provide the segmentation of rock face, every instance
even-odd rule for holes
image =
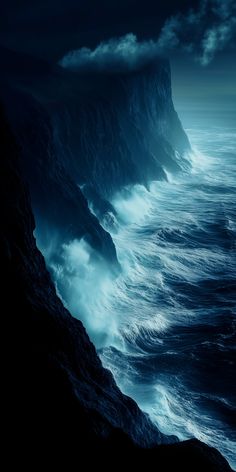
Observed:
[[[32,416],[39,415],[37,419],[40,422],[43,414],[41,410],[42,404],[48,403],[46,410],[53,421],[57,422],[57,413],[71,415],[70,422],[81,421],[80,417],[75,420],[78,413],[82,408],[84,417],[83,436],[108,438],[113,431],[120,430],[127,433],[137,444],[144,446],[152,445],[158,442],[170,442],[174,440],[159,433],[146,416],[141,413],[134,401],[122,395],[116,385],[110,372],[104,369],[80,321],[74,319],[64,307],[57,296],[41,253],[38,251],[33,233],[35,226],[29,202],[29,194],[25,191],[19,172],[18,151],[1,115],[3,169],[2,202],[5,202],[4,224],[2,234],[2,257],[4,273],[9,274],[4,292],[9,295],[7,305],[21,333],[19,341],[27,356],[20,363],[20,369],[24,379],[29,382],[32,398],[27,398],[27,403],[32,406]],[[10,292],[14,293],[14,297],[10,297]],[[66,395],[69,402],[65,402]]]
[[[42,115],[37,111],[31,129],[32,135],[27,135],[27,146],[24,142],[24,133],[16,139],[16,116],[9,125],[2,107],[0,113],[1,143],[1,207],[2,221],[0,237],[1,265],[3,277],[2,287],[6,343],[7,376],[4,381],[6,417],[4,429],[8,450],[8,463],[15,459],[18,465],[29,465],[33,470],[40,464],[58,466],[64,458],[68,468],[73,459],[80,468],[84,459],[88,465],[95,461],[106,469],[106,455],[112,450],[116,465],[124,465],[124,454],[136,465],[152,466],[153,462],[162,470],[204,470],[218,472],[231,470],[224,458],[215,450],[195,440],[178,443],[176,438],[164,436],[140,410],[134,401],[122,394],[116,385],[110,372],[103,368],[94,348],[88,337],[82,324],[71,316],[57,296],[43,257],[37,248],[34,236],[35,223],[30,201],[30,193],[26,182],[29,178],[29,168],[36,188],[40,191],[42,185],[42,203],[49,191],[45,213],[38,194],[30,190],[36,213],[42,211],[45,219],[54,218],[55,227],[61,223],[54,214],[56,202],[53,198],[59,198],[58,206],[69,205],[65,231],[85,231],[97,234],[99,240],[105,238],[106,258],[110,250],[111,258],[115,261],[115,251],[111,239],[88,210],[86,201],[80,192],[75,194],[75,184],[65,172],[65,166],[61,170],[58,161],[53,159],[47,132],[50,127],[46,125],[45,135],[38,133],[38,125],[43,134]],[[31,140],[37,155],[30,167],[28,160],[33,157],[29,150]],[[78,225],[71,228],[69,222],[77,213]],[[75,195],[78,199],[79,211],[76,206],[69,212]],[[68,187],[64,191],[58,183],[64,183],[68,176]],[[48,174],[42,182],[46,162]],[[4,84],[7,98],[10,88]],[[13,101],[19,94],[11,95]],[[20,90],[21,98],[26,95]],[[25,105],[28,117],[27,99]],[[27,119],[28,132],[30,127]],[[34,163],[36,170],[33,174]]]
[[[42,257],[36,246],[34,235],[34,220],[30,206],[29,194],[24,185],[19,168],[18,156],[19,152],[1,109],[0,119],[1,131],[1,199],[2,207],[1,254],[3,281],[3,304],[7,321],[9,374],[6,384],[10,387],[7,393],[10,406],[7,417],[7,429],[11,431],[9,447],[26,463],[29,452],[36,454],[38,461],[46,456],[56,462],[67,457],[68,465],[71,459],[86,457],[88,464],[91,458],[87,456],[87,449],[99,453],[96,460],[101,461],[102,451],[126,452],[135,464],[144,459],[147,464],[153,460],[160,464],[165,464],[165,470],[171,470],[174,465],[184,470],[194,470],[193,465],[211,471],[230,471],[228,464],[218,452],[197,441],[174,444],[176,438],[163,436],[139,409],[135,402],[121,393],[117,387],[111,374],[103,368],[94,348],[80,322],[71,317],[58,298]],[[121,457],[117,456],[117,463],[121,463]],[[170,445],[156,447],[161,443]]]
[[[134,462],[143,460],[147,463],[154,460],[165,465],[165,470],[171,470],[174,464],[179,466],[184,470],[188,470],[192,462],[199,467],[203,466],[210,471],[230,471],[228,464],[218,452],[197,441],[174,444],[176,438],[162,435],[139,409],[135,402],[121,393],[115,383],[111,373],[104,369],[81,323],[73,318],[58,299],[43,258],[37,248],[33,234],[34,228],[34,220],[30,206],[29,194],[24,185],[19,168],[18,156],[19,150],[1,109],[0,119],[1,131],[1,200],[2,206],[1,255],[3,279],[3,304],[8,327],[6,332],[10,334],[7,357],[9,364],[7,384],[9,388],[8,395],[10,406],[7,417],[7,425],[11,431],[10,446],[26,464],[29,450],[42,459],[47,455],[56,462],[67,456],[68,464],[72,458],[81,457],[87,454],[87,449],[99,453],[97,460],[101,460],[102,451],[112,450],[129,454]],[[167,446],[157,446],[157,444],[170,444]],[[89,464],[90,457],[86,457]]]
[[[41,232],[42,246],[47,246],[47,234],[58,240],[57,249],[62,242],[83,237],[93,249],[96,257],[102,257],[114,271],[119,270],[115,247],[110,236],[99,223],[98,219],[89,210],[88,203],[92,206],[95,214],[100,220],[110,210],[107,199],[127,185],[136,183],[148,186],[150,180],[166,180],[166,171],[175,172],[188,166],[185,155],[191,148],[173,106],[171,91],[170,67],[167,61],[161,59],[154,64],[150,64],[140,71],[115,75],[103,74],[82,76],[31,58],[1,49],[3,63],[3,71],[1,79],[1,90],[11,124],[22,151],[21,164],[25,178],[28,181],[37,228]]]

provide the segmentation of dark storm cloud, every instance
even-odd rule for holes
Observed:
[[[137,68],[163,54],[171,54],[174,49],[182,50],[194,55],[195,60],[203,66],[208,65],[212,60],[217,52],[224,50],[230,43],[235,41],[236,23],[236,6],[235,2],[231,0],[227,0],[223,3],[218,0],[203,0],[197,9],[191,9],[185,14],[179,13],[168,18],[164,24],[157,39],[138,41],[135,35],[131,33],[118,38],[114,38],[100,43],[95,49],[84,47],[70,52],[64,56],[60,62],[62,66],[83,71],[94,70],[101,71],[105,70],[112,71],[132,70]]]

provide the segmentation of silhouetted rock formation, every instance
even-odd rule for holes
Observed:
[[[114,245],[110,236],[99,223],[97,219],[90,211],[81,190],[85,189],[84,193],[99,220],[108,212],[109,204],[107,200],[117,191],[130,184],[142,184],[148,187],[150,180],[166,180],[166,171],[175,172],[188,166],[185,155],[191,148],[173,106],[171,91],[170,67],[167,61],[161,59],[154,64],[150,64],[139,71],[112,75],[108,74],[80,75],[26,56],[1,50],[3,58],[2,93],[7,109],[10,121],[22,150],[22,168],[29,185],[37,227],[47,245],[47,227],[52,237],[53,231],[59,240],[58,247],[61,242],[83,237],[95,251],[94,257],[102,257],[115,270],[119,269]]]
[[[34,236],[35,223],[31,209],[29,192],[24,181],[32,175],[31,195],[40,219],[40,212],[47,205],[42,218],[52,219],[56,227],[63,226],[62,221],[57,223],[56,203],[68,212],[64,219],[65,231],[77,237],[86,231],[97,235],[98,241],[104,239],[106,258],[110,248],[111,260],[116,258],[112,240],[90,213],[86,202],[80,191],[75,189],[75,183],[64,173],[66,166],[61,168],[51,148],[51,130],[46,117],[38,112],[32,115],[33,123],[29,125],[27,108],[27,129],[22,115],[23,131],[20,148],[1,109],[0,116],[1,138],[1,195],[2,215],[1,236],[2,302],[7,345],[6,352],[7,376],[3,386],[7,387],[6,410],[6,422],[4,430],[8,453],[8,466],[14,458],[17,464],[29,465],[33,471],[41,462],[45,465],[52,463],[54,467],[65,459],[69,469],[72,459],[80,469],[83,459],[89,465],[94,462],[106,469],[104,452],[114,452],[113,460],[120,466],[128,455],[134,465],[140,465],[143,460],[146,468],[155,465],[160,470],[206,470],[210,472],[222,472],[231,470],[224,458],[215,450],[195,440],[178,443],[176,438],[162,435],[133,400],[122,394],[116,385],[110,372],[104,369],[80,321],[74,319],[65,308],[57,296],[43,257],[37,248]],[[78,214],[79,226],[68,227]],[[30,167],[28,160],[33,159],[32,148],[37,154]],[[97,241],[94,246],[101,250]],[[40,191],[43,198],[40,205]],[[15,120],[13,128],[16,135]],[[33,184],[37,188],[34,194]]]
[[[89,446],[91,453],[109,448],[115,451],[125,451],[132,456],[134,461],[154,459],[161,464],[166,463],[168,468],[173,464],[181,465],[182,470],[189,470],[189,461],[204,467],[210,471],[225,471],[230,470],[226,462],[218,452],[196,441],[154,448],[156,444],[176,442],[176,438],[165,436],[159,432],[133,401],[119,391],[110,372],[103,368],[94,348],[80,322],[71,317],[58,298],[42,257],[36,246],[33,234],[34,228],[34,220],[30,207],[29,194],[26,190],[19,169],[18,155],[19,151],[1,110],[0,122],[1,128],[1,197],[2,209],[1,254],[3,281],[3,303],[9,334],[7,359],[9,366],[7,384],[9,388],[8,394],[9,408],[7,418],[8,427],[12,430],[10,448],[26,461],[30,450],[42,458],[47,454],[52,458],[55,453],[55,462],[69,453],[68,462],[79,454],[81,458]],[[154,449],[138,449],[152,446]]]

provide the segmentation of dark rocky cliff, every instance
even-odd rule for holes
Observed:
[[[190,146],[172,103],[170,68],[168,62],[163,59],[148,65],[139,71],[114,75],[104,74],[80,75],[29,57],[1,49],[3,63],[2,84],[2,97],[5,102],[10,122],[22,150],[21,166],[29,184],[33,208],[37,226],[43,239],[42,246],[47,246],[47,230],[58,239],[57,249],[63,241],[84,237],[94,251],[94,257],[102,257],[115,270],[119,269],[114,245],[110,236],[103,228],[95,216],[90,212],[87,201],[92,206],[97,217],[101,219],[110,207],[107,200],[117,191],[130,184],[143,184],[148,187],[150,180],[159,180],[166,179],[166,171],[175,172],[189,165],[184,155],[190,150]]]
[[[1,113],[1,140],[2,165],[1,199],[2,207],[1,252],[2,270],[4,274],[4,288],[3,292],[6,309],[15,337],[13,347],[17,354],[14,360],[14,373],[19,379],[21,387],[16,390],[15,405],[25,421],[29,421],[31,429],[34,425],[48,423],[44,433],[46,437],[52,427],[54,435],[62,421],[66,421],[68,427],[78,427],[82,436],[87,440],[108,439],[113,432],[126,432],[135,443],[145,446],[160,442],[170,442],[174,440],[160,434],[147,418],[140,411],[134,401],[122,395],[116,385],[110,372],[103,368],[94,347],[90,341],[81,322],[72,318],[56,295],[55,289],[46,268],[44,260],[37,248],[33,233],[35,226],[29,202],[29,195],[24,186],[19,169],[18,155],[19,151]]]
[[[230,471],[228,464],[218,452],[197,441],[188,441],[177,444],[171,444],[177,439],[162,435],[139,409],[135,402],[121,393],[117,387],[111,374],[103,368],[94,348],[80,322],[71,317],[58,298],[42,257],[36,246],[33,234],[34,228],[34,220],[30,206],[29,194],[24,185],[19,168],[19,150],[1,109],[0,117],[1,135],[1,203],[2,207],[1,248],[1,256],[3,280],[2,303],[5,308],[5,314],[8,348],[6,355],[8,376],[4,384],[7,388],[7,409],[5,435],[8,449],[17,455],[18,464],[30,462],[33,453],[38,463],[45,459],[54,461],[54,465],[66,458],[68,466],[73,458],[80,462],[85,455],[88,464],[95,458],[86,454],[96,452],[97,461],[102,461],[103,451],[125,452],[135,463],[144,460],[147,464],[154,459],[159,465],[159,470],[170,470],[177,466],[184,470],[198,470],[202,467],[209,471]],[[118,455],[116,462],[122,464],[122,459]],[[161,443],[170,445],[156,446]]]
[[[94,348],[80,322],[71,317],[58,298],[53,284],[47,271],[43,257],[37,248],[33,234],[35,226],[34,218],[30,206],[30,197],[20,167],[26,148],[18,145],[1,108],[0,118],[1,136],[1,213],[2,219],[0,240],[1,265],[3,277],[2,288],[6,342],[5,359],[7,376],[4,380],[6,420],[3,427],[7,444],[9,466],[14,459],[18,465],[28,465],[34,470],[41,462],[47,465],[52,461],[54,468],[64,458],[69,468],[72,459],[80,469],[84,458],[89,465],[94,459],[105,468],[113,464],[106,464],[108,451],[113,451],[116,465],[122,465],[128,456],[135,466],[142,462],[151,467],[154,461],[159,470],[205,470],[217,472],[231,470],[227,463],[217,451],[195,440],[172,444],[175,438],[162,435],[131,399],[123,395],[117,387],[111,374],[103,368]]]

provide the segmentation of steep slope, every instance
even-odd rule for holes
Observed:
[[[21,156],[21,168],[29,184],[33,207],[38,227],[43,229],[46,238],[47,231],[57,239],[59,243],[82,237],[89,243],[94,250],[94,255],[99,254],[112,265],[118,267],[115,248],[110,236],[100,225],[97,219],[89,210],[88,204],[79,187],[69,174],[56,152],[53,140],[53,130],[49,115],[38,101],[27,93],[4,87],[5,93],[4,98],[7,103],[8,113],[12,120],[13,127],[22,151]]]
[[[210,471],[230,471],[228,464],[218,452],[196,441],[145,450],[138,448],[175,441],[175,437],[166,437],[159,432],[131,399],[122,395],[109,372],[104,369],[81,323],[73,319],[57,297],[43,258],[36,246],[33,234],[34,228],[34,219],[30,208],[29,197],[22,180],[18,162],[19,150],[11,133],[1,109],[0,117],[1,135],[1,189],[2,223],[0,241],[3,282],[3,293],[2,304],[5,308],[5,316],[8,347],[6,352],[7,370],[8,375],[4,384],[7,388],[5,439],[9,450],[8,464],[16,457],[18,464],[31,465],[33,455],[38,463],[47,459],[47,463],[52,460],[54,465],[66,458],[68,468],[72,460],[77,460],[78,466],[85,457],[88,465],[96,450],[98,464],[103,462],[103,451],[107,449],[127,453],[134,463],[157,461],[160,467],[164,464],[165,470],[172,470],[174,464],[184,470],[194,470],[193,461],[196,468],[204,467]],[[122,462],[120,454],[117,458],[117,464]]]
[[[73,424],[79,409],[83,409],[84,418],[83,431],[84,436],[107,438],[114,430],[126,431],[138,445],[150,445],[156,442],[167,442],[175,440],[161,435],[146,417],[140,411],[135,403],[127,397],[123,396],[116,386],[111,374],[103,368],[94,348],[89,339],[81,323],[71,317],[57,297],[43,258],[37,248],[33,234],[35,225],[29,202],[29,195],[25,190],[20,175],[17,155],[18,150],[1,114],[2,183],[1,190],[1,201],[3,205],[3,225],[1,233],[1,258],[5,276],[4,283],[4,294],[9,318],[13,324],[18,337],[17,347],[21,346],[19,357],[15,359],[15,371],[19,373],[27,384],[30,396],[22,399],[24,408],[31,409],[32,417],[28,421],[42,421],[41,415],[45,416],[47,410],[49,424],[54,422],[58,413],[71,415],[70,420]],[[68,403],[64,405],[66,412],[60,410],[67,396]],[[26,355],[22,360],[22,349]],[[14,292],[14,297],[9,295]]]
[[[1,76],[1,92],[14,133],[21,148],[21,167],[25,177],[29,184],[38,237],[42,248],[52,247],[50,258],[56,260],[64,243],[83,238],[91,249],[91,258],[101,259],[109,269],[116,273],[120,269],[111,235],[105,231],[94,214],[102,221],[107,214],[116,213],[108,201],[113,194],[128,185],[139,183],[148,187],[151,180],[160,180],[168,178],[166,172],[175,172],[186,169],[189,165],[186,156],[190,149],[190,145],[175,111],[172,103],[170,68],[168,62],[161,59],[134,72],[115,74],[97,74],[81,75],[30,57],[1,49],[3,68]]]
[[[51,104],[50,111],[53,120],[55,133],[55,142],[57,153],[65,158],[80,184],[88,183],[94,187],[103,197],[107,197],[127,184],[139,183],[148,186],[150,180],[166,179],[166,171],[175,172],[188,166],[188,162],[185,158],[185,154],[191,149],[173,106],[171,94],[170,69],[167,61],[161,60],[145,67],[141,71],[111,75],[106,74],[87,76],[87,84],[90,84],[90,93],[71,101],[66,100],[66,107],[55,108],[55,104]],[[85,76],[78,76],[78,80],[85,80]]]

